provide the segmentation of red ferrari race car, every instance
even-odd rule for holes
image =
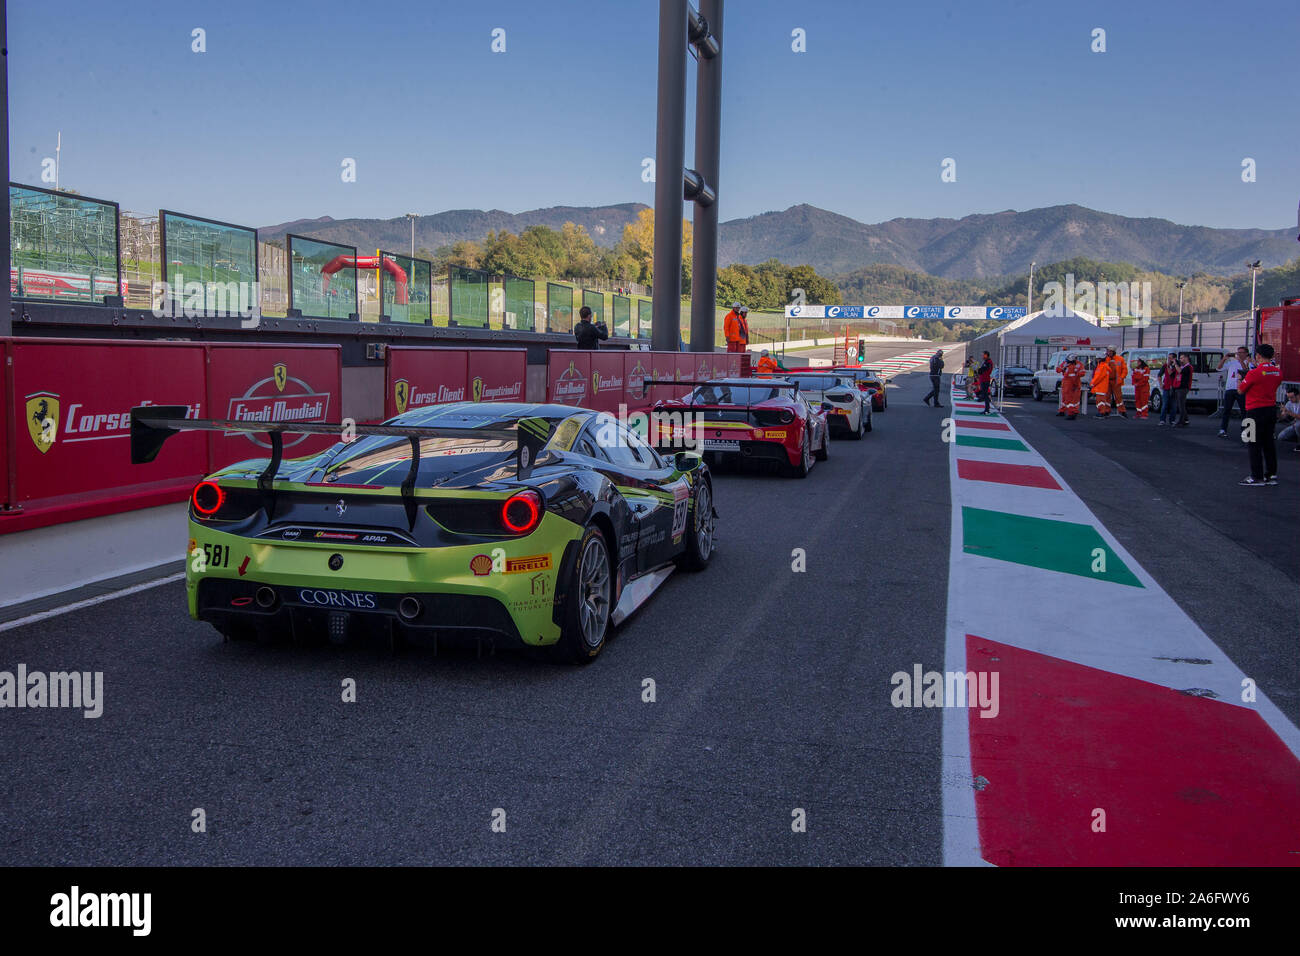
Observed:
[[[685,398],[660,401],[653,406],[651,420],[659,447],[682,449],[684,437],[693,440],[708,462],[750,460],[775,462],[785,474],[804,479],[815,463],[828,458],[829,436],[825,404],[808,400],[800,391],[798,385],[781,379],[728,378],[706,381],[646,382],[646,386],[665,384],[694,386]]]
[[[886,411],[887,405],[886,384],[884,379],[871,369],[859,366],[834,367],[830,371],[837,375],[852,378],[860,390],[869,394],[871,399],[873,411]]]

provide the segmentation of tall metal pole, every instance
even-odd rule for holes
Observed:
[[[717,195],[719,172],[723,26],[724,0],[701,0],[699,13],[707,22],[718,51],[711,57],[701,55],[698,61],[695,124],[695,168]],[[691,294],[691,352],[708,352],[714,350],[716,314],[718,231],[719,214],[717,202],[694,204],[693,254]]]
[[[655,351],[677,351],[680,339],[681,283],[683,204],[683,176],[685,153],[685,110],[687,41],[687,0],[660,0],[655,182],[655,226],[653,259],[652,346]]]
[[[10,181],[8,128],[7,55],[7,17],[6,0],[0,0],[0,52],[4,62],[0,67],[0,161],[3,165],[3,181],[6,185]],[[0,286],[0,337],[9,337],[12,333],[11,298],[8,276]],[[6,261],[11,263],[10,215],[7,201],[0,229],[0,243],[5,253]],[[4,370],[0,368],[0,382],[3,382]]]
[[[1036,263],[1031,261],[1029,272],[1026,315],[1030,315],[1033,311],[1032,307],[1033,293],[1033,274]]]
[[[1248,330],[1248,346],[1251,356],[1253,357],[1257,337],[1255,332],[1256,326],[1256,278],[1258,263],[1251,264],[1252,284],[1251,309],[1250,314],[1250,322]]]

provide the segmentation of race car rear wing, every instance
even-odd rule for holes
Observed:
[[[241,420],[189,419],[187,406],[135,406],[131,412],[130,450],[133,465],[152,462],[168,438],[183,431],[215,431],[269,435],[272,453],[267,465],[258,477],[257,484],[269,519],[274,507],[273,482],[283,460],[283,437],[284,433],[329,435],[341,439],[346,432],[358,438],[380,436],[408,438],[411,451],[410,467],[399,489],[412,527],[416,508],[414,489],[420,462],[420,440],[427,438],[468,438],[517,442],[515,462],[517,478],[528,478],[537,459],[554,431],[549,420],[535,417],[519,418],[515,428],[454,428],[400,425],[382,425],[278,421],[253,422]]]
[[[643,382],[641,395],[643,399],[648,392],[649,387],[655,385],[686,385],[694,387],[705,386],[717,386],[725,384],[717,381],[701,380],[664,380],[648,379]],[[775,389],[789,389],[798,392],[799,386],[794,383],[771,382],[764,379],[763,387]],[[753,406],[747,403],[744,407],[748,410]],[[735,385],[735,387],[752,387],[747,385]],[[695,401],[693,396],[691,402],[692,407]]]

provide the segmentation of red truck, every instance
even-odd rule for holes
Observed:
[[[1285,387],[1290,384],[1300,384],[1300,297],[1283,300],[1281,306],[1259,309],[1256,330],[1256,342],[1271,344],[1275,351],[1275,361],[1281,368],[1283,383],[1278,390],[1278,400],[1283,402]]]

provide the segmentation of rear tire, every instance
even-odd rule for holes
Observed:
[[[1041,389],[1039,383],[1035,380],[1032,387],[1032,396],[1034,401],[1041,402],[1044,394]]]
[[[866,422],[869,416],[869,409],[865,405],[860,411],[858,428],[850,433],[848,437],[854,440],[861,440],[866,430]]]
[[[813,458],[809,448],[810,441],[807,428],[805,428],[801,443],[800,462],[796,465],[786,467],[788,476],[800,479],[806,478],[812,468]]]
[[[873,429],[873,415],[869,414],[865,417],[865,422],[863,428],[863,433],[871,432]]]
[[[830,429],[828,423],[825,427],[823,435],[823,442],[820,450],[814,454],[817,461],[826,461],[829,456],[829,437]]]
[[[602,531],[597,526],[588,526],[581,540],[566,596],[561,639],[549,649],[551,658],[560,663],[585,664],[595,659],[604,648],[610,628],[610,616],[612,612],[612,579],[609,550]]]
[[[679,568],[693,572],[703,570],[707,565],[713,552],[715,521],[710,483],[703,481],[697,489],[688,520],[686,535],[686,547],[683,553],[677,557],[676,562]]]

